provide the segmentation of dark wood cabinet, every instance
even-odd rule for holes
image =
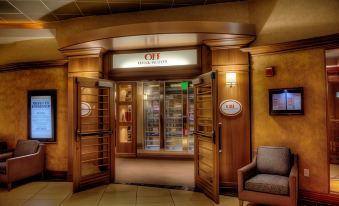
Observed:
[[[337,75],[339,71],[339,67],[328,67],[327,70],[327,98],[328,120],[328,125],[327,123],[328,133],[329,163],[332,164],[339,164],[339,76]]]
[[[6,141],[0,140],[0,155],[2,153],[6,153],[7,151],[7,145]]]

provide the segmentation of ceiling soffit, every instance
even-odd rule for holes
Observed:
[[[226,22],[204,21],[172,21],[170,22],[159,22],[132,24],[94,29],[79,33],[75,33],[58,40],[61,50],[91,48],[101,47],[108,50],[124,50],[150,48],[172,47],[181,46],[190,46],[204,44],[214,47],[221,47],[225,46],[234,47],[240,47],[254,40],[255,34],[255,27],[251,24],[234,23]]]

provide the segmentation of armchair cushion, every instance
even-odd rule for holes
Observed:
[[[6,174],[6,162],[0,162],[0,174]]]
[[[17,143],[16,148],[14,152],[14,157],[18,157],[22,156],[36,153],[38,149],[39,145],[39,141],[35,140],[19,140]]]
[[[288,176],[290,168],[290,152],[289,148],[283,147],[278,147],[260,146],[262,147],[258,147],[257,154],[257,169],[258,173],[269,174],[281,175]]]
[[[274,175],[266,174],[259,174],[245,181],[245,189],[247,190],[259,192],[281,195],[288,195],[289,193],[289,178],[285,176]]]

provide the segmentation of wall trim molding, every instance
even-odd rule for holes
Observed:
[[[339,195],[322,193],[315,192],[303,190],[299,190],[299,196],[298,200],[301,201],[313,202],[318,203],[334,205],[338,205],[339,203]]]
[[[271,54],[287,52],[300,50],[317,48],[330,49],[338,48],[339,46],[339,33],[336,33],[336,34],[318,37],[300,40],[286,42],[266,45],[260,46],[255,46],[246,48],[242,48],[241,51],[245,52],[249,52],[252,56],[260,55],[264,55]]]
[[[83,58],[98,57],[102,57],[102,56],[106,51],[104,48],[100,47],[92,47],[94,48],[90,48],[74,49],[60,49],[59,51],[65,55],[66,56],[70,58]]]
[[[203,40],[203,43],[211,48],[211,50],[228,49],[240,48],[245,46],[254,41],[255,40],[255,36],[248,36],[246,37],[239,37],[219,39]]]
[[[339,205],[339,193],[338,195],[329,193],[330,194],[324,193],[320,193],[311,191],[303,190],[299,190],[298,201],[299,202],[308,202],[321,204],[332,205]],[[232,183],[220,182],[220,194],[225,194],[234,196],[238,196],[238,191],[237,184]]]
[[[46,24],[45,23],[37,22],[30,22],[26,21],[28,22],[1,22],[0,24],[0,28],[5,29],[16,29],[20,28],[25,29],[40,29],[47,28]]]
[[[68,176],[68,172],[66,171],[58,171],[50,170],[46,170],[45,173],[45,177],[48,179],[52,178],[53,179],[58,179],[66,181]]]
[[[68,62],[68,60],[51,60],[47,61],[43,61],[25,62],[12,63],[8,64],[0,65],[0,72],[13,71],[21,70],[25,70],[41,68],[54,67],[63,66],[67,64]]]

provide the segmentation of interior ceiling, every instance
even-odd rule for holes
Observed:
[[[0,0],[0,22],[4,23],[9,22],[28,22],[47,22],[63,20],[77,17],[98,15],[102,15],[118,13],[131,12],[149,10],[162,9],[179,7],[211,4],[238,1],[243,1],[241,0]]]

